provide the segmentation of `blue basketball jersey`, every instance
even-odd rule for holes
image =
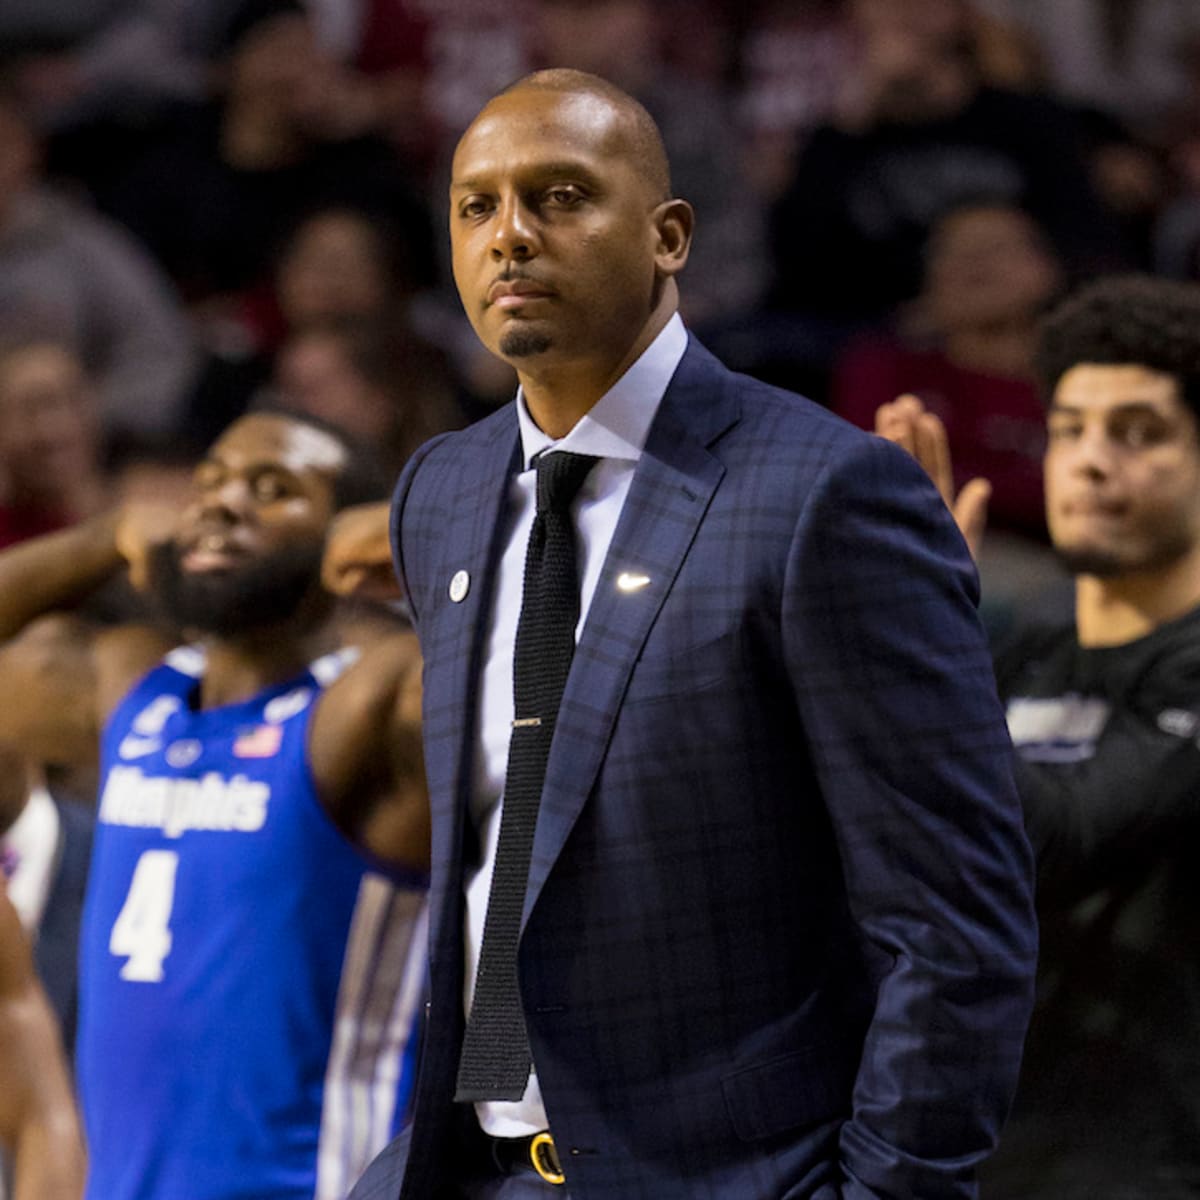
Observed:
[[[174,652],[128,693],[105,727],[96,835],[81,937],[77,1072],[89,1149],[88,1200],[263,1200],[343,1194],[365,1139],[375,1151],[393,1127],[419,988],[409,977],[377,968],[375,957],[406,964],[420,975],[420,894],[398,892],[380,878],[333,826],[318,801],[307,757],[307,733],[318,694],[342,666],[337,655],[247,701],[205,711],[195,709],[204,656],[187,647]],[[331,1099],[343,1093],[356,1097],[359,1115],[353,1122]],[[318,1158],[328,1179],[318,1186]]]

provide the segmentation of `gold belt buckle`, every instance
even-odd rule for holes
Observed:
[[[565,1184],[566,1176],[562,1169],[553,1138],[549,1132],[542,1132],[533,1136],[530,1143],[530,1157],[533,1168],[542,1180],[555,1186]]]

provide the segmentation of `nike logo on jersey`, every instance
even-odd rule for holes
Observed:
[[[134,733],[147,737],[160,734],[169,718],[182,707],[182,699],[173,695],[164,695],[156,698],[132,720],[131,726]]]
[[[141,737],[135,734],[128,734],[122,740],[118,748],[119,757],[123,759],[132,759],[146,756],[159,750],[162,744],[160,739],[151,737]]]
[[[1157,722],[1158,728],[1164,732],[1180,738],[1189,739],[1195,737],[1200,729],[1200,718],[1192,711],[1181,709],[1170,708],[1162,710],[1158,715]]]
[[[281,724],[305,709],[312,700],[315,693],[311,687],[301,687],[274,698],[267,703],[263,711],[264,721],[273,724]]]

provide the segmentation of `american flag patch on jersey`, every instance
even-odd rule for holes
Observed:
[[[280,749],[283,731],[282,726],[265,724],[243,733],[234,741],[232,749],[235,756],[245,758],[266,758],[274,756]]]

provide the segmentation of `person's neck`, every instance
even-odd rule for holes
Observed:
[[[676,302],[659,304],[632,344],[621,354],[598,353],[594,356],[563,358],[548,356],[546,362],[517,365],[518,375],[528,413],[539,428],[555,441],[564,437],[616,383],[655,340],[676,310]]]
[[[947,358],[957,366],[982,373],[1020,379],[1031,377],[1035,329],[1034,322],[1016,319],[983,327],[955,331],[947,335],[945,345]]]
[[[1077,634],[1080,645],[1087,647],[1119,646],[1146,636],[1162,625],[1181,617],[1200,605],[1200,553],[1199,549],[1167,568],[1142,572],[1132,572],[1110,577],[1077,576],[1075,586],[1075,609]]]
[[[266,689],[300,674],[312,661],[334,648],[335,640],[326,623],[299,636],[276,628],[237,638],[213,639],[206,644],[206,661],[200,688],[200,708],[210,709],[246,701]]]

